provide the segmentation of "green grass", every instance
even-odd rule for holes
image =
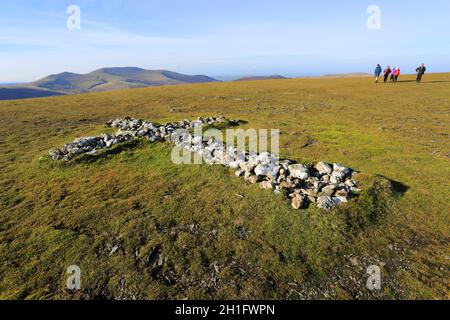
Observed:
[[[371,78],[274,80],[268,81],[208,84],[140,89],[29,100],[0,102],[0,299],[84,299],[119,298],[158,299],[192,298],[286,299],[314,298],[335,299],[368,298],[406,298],[449,299],[449,197],[450,165],[449,156],[450,74],[429,74],[424,83],[373,84]],[[312,207],[304,211],[293,211],[284,195],[276,195],[236,178],[230,170],[217,166],[176,166],[170,160],[170,145],[138,141],[95,157],[84,157],[68,164],[52,162],[47,155],[49,149],[61,146],[75,138],[106,132],[103,123],[115,117],[131,116],[161,123],[212,114],[247,121],[238,128],[280,128],[282,156],[304,162],[328,161],[340,163],[359,170],[363,193],[348,205],[328,213]],[[365,289],[366,267],[371,264],[382,265],[383,287],[378,293]],[[82,290],[73,294],[65,289],[67,266],[78,264],[82,271]],[[148,257],[154,248],[160,248],[164,261],[160,267],[148,263]],[[350,264],[350,256],[358,259],[358,265]],[[120,248],[111,256],[114,245]]]

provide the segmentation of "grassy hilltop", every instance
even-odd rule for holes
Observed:
[[[298,79],[184,85],[0,102],[0,298],[38,299],[111,298],[119,299],[228,298],[258,299],[351,298],[449,298],[450,182],[450,74],[427,74],[422,84],[415,83],[412,76],[403,76],[400,83],[374,84],[371,78],[344,78]],[[48,150],[81,137],[107,132],[103,125],[109,119],[127,116],[163,123],[168,121],[214,115],[247,121],[241,128],[279,128],[281,132],[281,152],[284,157],[307,163],[321,161],[335,162],[359,170],[363,193],[349,205],[327,213],[312,206],[307,210],[292,210],[285,197],[246,183],[227,169],[219,166],[176,166],[170,161],[170,145],[142,142],[93,160],[75,161],[66,165],[48,160]],[[82,269],[82,290],[75,293],[66,291],[67,267],[76,264]],[[373,292],[366,289],[366,268],[374,264],[382,268],[382,290]]]
[[[80,74],[65,72],[48,76],[35,82],[12,86],[0,87],[0,100],[11,100],[57,96],[69,94],[99,92],[156,86],[197,83],[218,82],[217,80],[203,75],[186,75],[173,72],[166,70],[149,70],[133,67],[114,67],[112,68],[104,68],[96,70],[87,74]]]

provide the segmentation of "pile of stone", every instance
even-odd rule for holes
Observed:
[[[227,120],[223,117],[219,117],[199,118],[193,121],[186,120],[178,122],[161,125],[128,117],[123,119],[110,120],[106,125],[109,127],[118,129],[117,133],[112,135],[106,134],[96,137],[89,137],[79,138],[59,149],[53,149],[48,152],[53,160],[60,160],[69,161],[82,154],[94,155],[98,154],[101,150],[109,149],[116,145],[133,140],[137,138],[145,138],[152,142],[169,141],[171,136],[176,130],[183,129],[188,129],[204,125],[210,125],[220,123]]]
[[[200,126],[207,125],[213,125],[218,123],[222,123],[226,121],[225,117],[217,117],[199,118],[193,121],[187,120],[169,123],[162,125],[128,117],[123,119],[110,120],[106,125],[109,127],[119,129],[118,134],[129,134],[135,137],[145,137],[152,141],[156,139],[155,141],[159,141],[166,140],[177,130],[183,129],[186,130]],[[231,120],[229,122],[235,122],[237,121]]]
[[[346,202],[359,191],[354,177],[357,172],[349,168],[336,164],[331,164],[320,162],[313,166],[296,163],[290,160],[281,159],[267,152],[259,154],[247,152],[236,148],[214,138],[194,135],[188,130],[200,126],[227,122],[234,122],[221,117],[199,118],[193,121],[186,120],[162,125],[126,117],[127,118],[108,121],[107,126],[118,130],[115,135],[104,134],[98,137],[79,138],[59,149],[51,150],[50,155],[55,160],[63,160],[68,161],[81,154],[98,154],[101,150],[110,148],[118,144],[140,138],[145,138],[152,142],[166,141],[174,144],[179,148],[201,156],[204,162],[211,165],[216,164],[225,166],[235,170],[236,176],[242,177],[251,184],[259,184],[262,189],[269,189],[277,193],[285,192],[292,200],[292,208],[297,209],[303,209],[314,203],[320,209],[329,210]]]
[[[242,177],[251,184],[259,184],[262,189],[269,189],[277,193],[286,192],[292,200],[292,208],[297,209],[305,209],[312,203],[322,209],[329,210],[348,201],[353,196],[358,193],[357,183],[354,179],[357,172],[349,168],[336,164],[331,164],[320,162],[313,166],[296,163],[290,160],[281,159],[267,152],[259,154],[246,152],[224,144],[212,138],[207,139],[187,133],[182,135],[173,136],[171,140],[174,144],[193,153],[201,155],[207,164],[218,164],[234,169],[237,177]]]
[[[93,155],[98,154],[101,149],[106,149],[110,148],[115,145],[125,142],[133,140],[135,138],[131,135],[126,133],[119,134],[113,135],[106,134],[96,137],[89,137],[79,138],[59,149],[53,149],[49,151],[49,153],[53,160],[63,160],[68,161],[82,154],[88,154]]]

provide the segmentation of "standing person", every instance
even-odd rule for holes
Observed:
[[[415,80],[419,83],[421,82],[422,78],[426,71],[426,68],[423,62],[416,70],[417,74],[417,80]]]
[[[391,73],[391,69],[389,65],[384,71],[384,83],[386,83],[388,78]]]
[[[378,64],[375,70],[375,82],[378,83],[380,75],[381,75],[382,71],[381,65],[379,64]]]
[[[394,73],[394,81],[397,82],[399,77],[401,73],[401,72],[400,68],[397,68]]]
[[[390,81],[393,82],[395,81],[395,77],[396,67],[394,67],[391,71]]]

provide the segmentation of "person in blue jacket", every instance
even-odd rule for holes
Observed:
[[[375,70],[375,82],[378,83],[379,79],[380,76],[382,72],[382,68],[380,64],[378,64]]]

